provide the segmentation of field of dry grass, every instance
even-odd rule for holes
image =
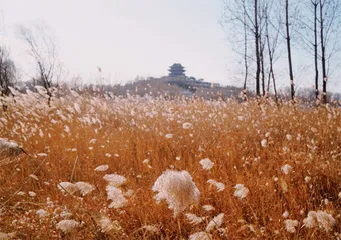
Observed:
[[[254,101],[239,103],[232,101],[215,101],[178,99],[172,100],[130,97],[109,99],[81,96],[72,91],[69,96],[54,99],[51,107],[47,107],[46,100],[36,93],[17,94],[6,112],[0,112],[0,138],[8,138],[0,140],[0,239],[209,239],[341,239],[341,114],[340,109],[322,106],[318,108],[293,107],[288,103],[283,103],[278,106],[270,102],[258,103]],[[23,148],[28,155],[22,152],[16,143]]]

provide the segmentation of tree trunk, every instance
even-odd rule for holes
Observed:
[[[323,89],[322,98],[322,102],[325,103],[327,102],[327,78],[326,69],[325,50],[324,31],[324,26],[323,11],[323,7],[324,3],[322,3],[322,0],[320,0],[320,29],[321,47],[321,58],[322,66],[323,84]]]
[[[270,67],[268,83],[268,93],[270,89],[270,78],[272,77],[274,89],[275,101],[278,102],[278,98],[276,86],[275,77],[273,69],[273,52],[271,50],[269,35],[268,28],[268,18],[266,18],[266,37],[268,50],[269,58]]]
[[[317,0],[315,0],[314,4],[313,2],[314,8],[314,52],[315,70],[315,92],[316,100],[319,96],[318,75],[319,75],[318,66],[318,57],[317,46],[318,48],[317,41],[317,9],[318,3],[317,5]]]
[[[286,38],[288,55],[289,71],[290,80],[291,90],[291,98],[293,102],[295,97],[294,81],[292,65],[291,48],[290,38],[289,23],[289,5],[288,0],[286,0],[285,6],[286,10],[285,9],[286,15]]]
[[[265,78],[264,61],[264,45],[262,41],[263,41],[261,37],[261,33],[259,36],[260,48],[260,58],[261,70],[261,74],[262,90],[262,95],[265,96]]]
[[[260,63],[259,44],[259,35],[258,16],[258,0],[254,0],[254,7],[255,31],[255,37],[256,63],[257,67],[256,68],[256,92],[257,96],[260,96]]]
[[[243,3],[244,7],[244,57],[245,71],[244,88],[244,92],[246,91],[248,75],[248,67],[247,54],[248,50],[247,45],[247,33],[246,16],[246,11],[245,0],[244,1]]]

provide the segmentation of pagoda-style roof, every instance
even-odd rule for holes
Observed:
[[[186,70],[184,68],[180,63],[174,63],[171,67],[170,65],[168,72],[169,70],[169,76],[174,77],[179,76],[183,76]]]

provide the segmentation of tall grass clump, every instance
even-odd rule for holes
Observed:
[[[99,97],[67,91],[57,94],[49,107],[39,94],[29,91],[25,94],[16,94],[6,111],[0,113],[0,236],[17,239],[250,239],[341,239],[340,217],[341,207],[341,109],[330,105],[315,107],[298,104],[294,106],[285,102],[276,105],[270,100],[239,102],[233,100],[215,101],[199,99],[177,98],[170,100],[160,97]]]

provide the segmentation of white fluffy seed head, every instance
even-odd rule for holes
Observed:
[[[106,163],[105,165],[101,165],[95,168],[94,170],[97,171],[104,171],[108,170],[109,167]]]
[[[102,178],[104,179],[111,185],[116,187],[120,187],[122,185],[126,182],[126,178],[123,176],[116,174],[107,174]]]
[[[209,240],[213,239],[212,235],[209,233],[202,231],[203,232],[198,232],[194,233],[189,236],[189,240]]]
[[[234,193],[234,196],[237,197],[241,199],[245,198],[248,194],[249,193],[249,189],[247,188],[242,184],[236,184],[234,188],[236,189]]]
[[[174,209],[174,217],[176,217],[179,213],[183,211],[188,207],[193,204],[197,204],[199,201],[200,193],[198,189],[192,179],[189,173],[185,171],[166,170],[162,175],[158,177],[152,188],[153,192],[154,191],[159,193],[154,197],[158,203],[162,200],[166,201],[170,209]]]
[[[62,192],[66,192],[72,195],[78,192],[79,192],[81,196],[84,196],[92,192],[95,188],[94,186],[86,182],[84,182],[80,181],[80,182],[73,183],[67,182],[62,182],[57,185],[57,188]]]
[[[289,164],[286,164],[282,166],[281,169],[283,173],[287,175],[288,173],[289,175],[289,173],[292,168]]]
[[[200,164],[201,164],[203,169],[206,170],[210,170],[214,165],[214,164],[210,159],[206,158],[205,158],[201,160],[200,159]]]
[[[173,134],[169,134],[171,133],[167,134],[164,136],[168,139],[169,139],[173,138]]]
[[[41,218],[43,218],[49,215],[49,214],[46,210],[42,209],[40,209],[36,211],[36,214]]]
[[[113,208],[118,209],[123,207],[127,205],[128,203],[127,199],[125,197],[122,192],[122,190],[116,187],[109,184],[109,185],[106,186],[107,195],[107,199],[112,201],[109,206],[109,208]]]
[[[16,142],[12,141],[8,141],[8,139],[4,138],[0,138],[0,154],[3,154],[9,156],[16,156],[23,152],[22,151],[22,150]]]
[[[70,194],[72,195],[78,191],[78,189],[75,185],[75,184],[68,182],[60,182],[57,186],[57,187],[61,192],[65,192],[65,191]]]
[[[203,222],[204,218],[200,217],[197,216],[197,215],[189,213],[186,213],[185,215],[187,219],[190,223],[190,224],[195,225],[199,224]]]
[[[264,147],[268,146],[267,145],[267,140],[265,139],[264,138],[261,142],[261,146]]]
[[[113,223],[109,218],[105,216],[101,216],[101,217],[98,222],[98,224],[100,227],[102,232],[109,232],[114,229],[115,229],[115,227]]]
[[[61,220],[61,221],[57,223],[56,228],[60,230],[64,233],[69,233],[75,229],[76,228],[80,226],[80,223],[74,220]]]
[[[29,191],[28,194],[30,197],[36,197],[37,194],[35,192],[31,191]]]
[[[211,205],[205,205],[201,207],[207,212],[215,210],[215,208]]]
[[[318,210],[320,211],[314,212],[316,211],[310,211],[308,214],[307,219],[306,217],[303,221],[304,225],[306,228],[310,228],[319,227],[319,228],[325,230],[326,232],[331,231],[336,222],[332,215],[324,211]]]
[[[77,182],[76,181],[75,186],[80,192],[81,196],[84,196],[92,192],[95,188],[94,186],[86,182]]]
[[[298,226],[299,222],[296,220],[292,220],[288,219],[284,221],[285,225],[286,231],[290,233],[295,233],[296,231],[296,227]]]
[[[222,225],[224,217],[224,213],[220,213],[220,214],[214,217],[209,223],[206,228],[206,232],[210,232],[211,231],[215,228],[217,228],[217,229]]]
[[[184,122],[186,123],[183,123],[182,127],[184,128],[182,129],[188,129],[192,127],[192,124],[188,122]]]
[[[206,182],[209,183],[211,185],[215,186],[217,190],[217,192],[220,192],[224,190],[225,189],[225,185],[223,183],[215,181],[216,180],[210,179]]]

